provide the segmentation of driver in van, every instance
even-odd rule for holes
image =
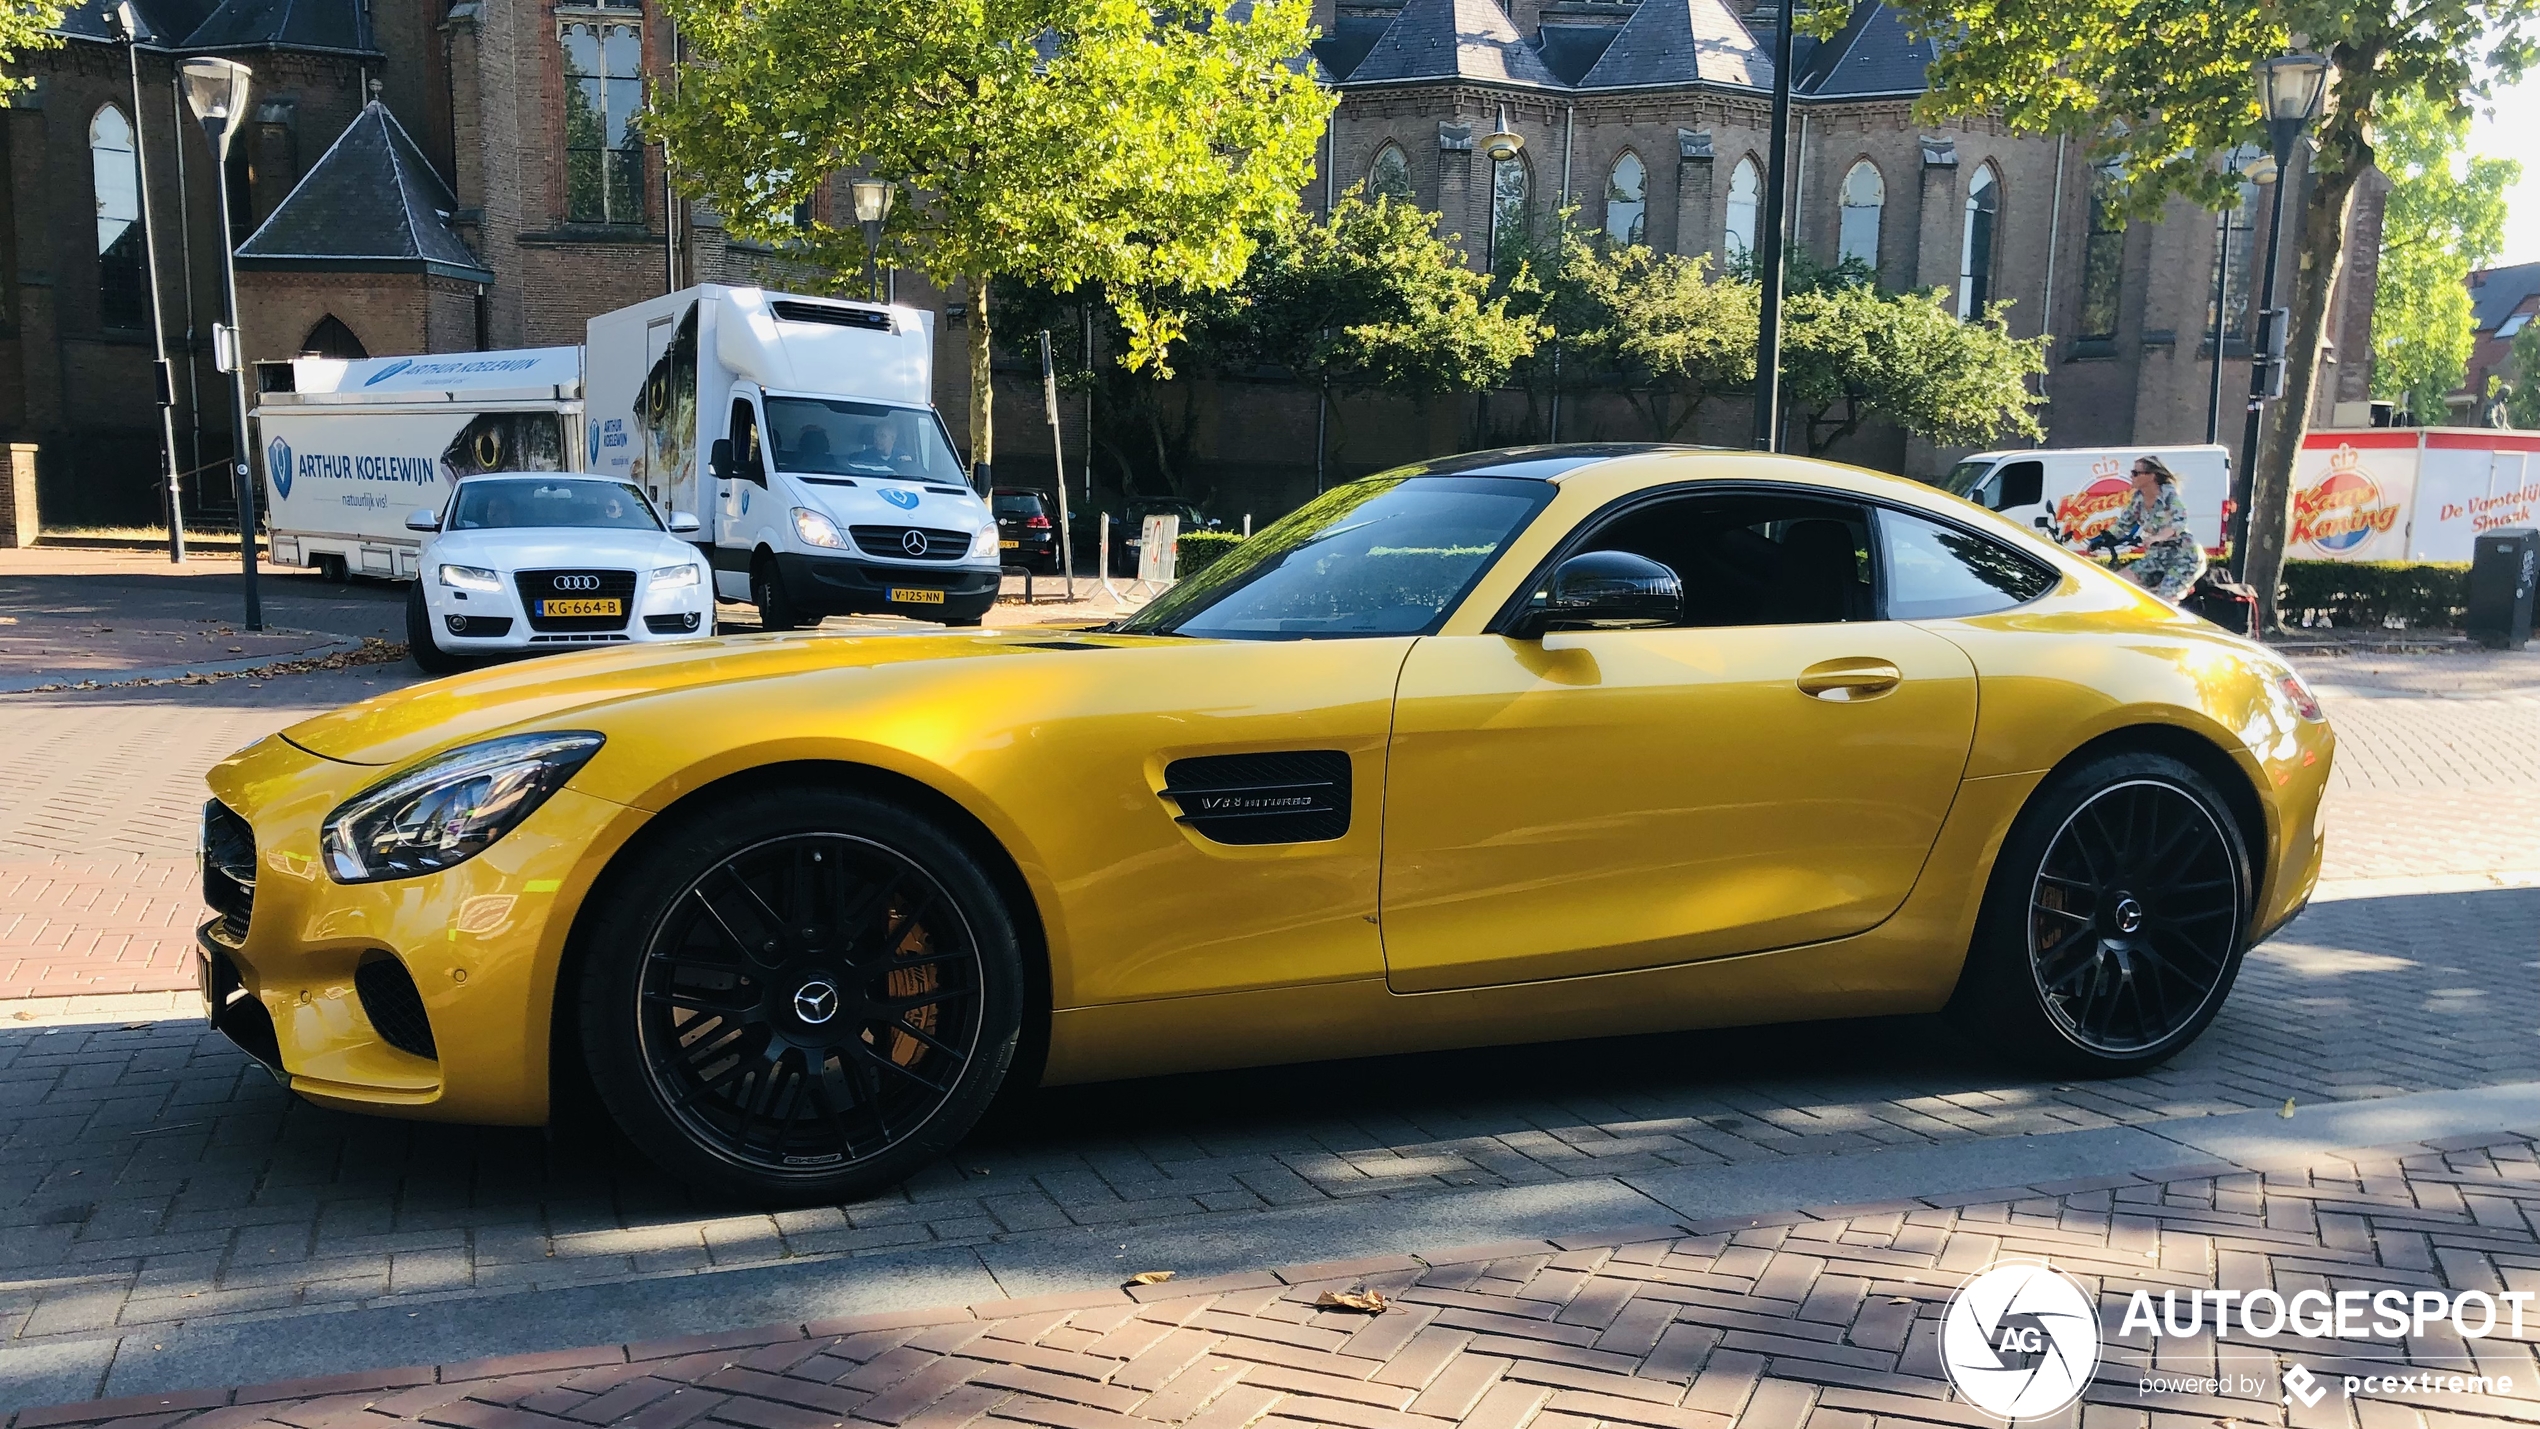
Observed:
[[[2090,543],[2112,551],[2122,545],[2141,544],[2144,554],[2123,572],[2138,585],[2174,604],[2182,600],[2206,569],[2205,553],[2189,528],[2189,516],[2180,488],[2180,479],[2157,456],[2138,456],[2130,473],[2134,491],[2117,519]]]
[[[906,458],[897,451],[896,428],[888,421],[871,421],[864,425],[864,446],[851,456],[850,461],[859,466],[898,470],[905,464]]]

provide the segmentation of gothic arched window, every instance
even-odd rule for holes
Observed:
[[[1849,169],[1842,186],[1838,246],[1838,260],[1858,259],[1874,270],[1878,266],[1880,229],[1885,197],[1883,180],[1875,164],[1863,158]]]
[[[94,113],[88,132],[95,202],[100,321],[109,328],[136,328],[145,325],[147,294],[143,272],[147,238],[139,224],[140,206],[134,129],[117,108],[107,104]]]
[[[1407,158],[1403,150],[1396,144],[1387,141],[1378,152],[1370,168],[1368,186],[1370,198],[1388,198],[1400,203],[1416,202],[1416,196]]]
[[[348,325],[329,313],[320,319],[303,339],[299,350],[301,355],[336,359],[359,360],[369,357],[366,347]]]
[[[1495,268],[1504,254],[1514,254],[1530,237],[1530,199],[1529,178],[1524,158],[1520,156],[1494,163],[1492,177],[1490,251],[1492,264]]]
[[[1625,244],[1644,244],[1647,208],[1647,172],[1642,160],[1628,150],[1617,158],[1610,171],[1606,195],[1606,231],[1615,242]]]
[[[1741,158],[1734,170],[1729,184],[1725,212],[1723,260],[1728,263],[1744,261],[1751,256],[1756,238],[1761,182],[1760,170],[1752,158]]]
[[[1964,211],[1957,311],[1961,319],[1981,318],[1992,297],[1992,271],[2001,187],[1992,163],[1981,165],[1969,185]]]

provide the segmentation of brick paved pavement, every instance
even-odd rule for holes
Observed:
[[[1990,1422],[1954,1396],[1939,1366],[1937,1325],[1957,1284],[2002,1257],[2046,1259],[2098,1297],[2105,1349],[2080,1409],[2049,1421],[2109,1429],[2206,1424],[2392,1429],[2540,1420],[2539,1328],[2468,1339],[2442,1323],[2404,1343],[2120,1333],[2134,1291],[2529,1291],[2540,1284],[2540,1162],[2526,1137],[2493,1134],[2266,1166],[2153,1169],[2086,1182],[1591,1233],[1084,1293],[740,1330],[711,1336],[20,1410],[9,1429],[94,1425],[133,1429],[582,1429],[596,1425],[754,1429],[943,1429],[1027,1425],[1058,1429],[1308,1429],[1595,1429],[1867,1429],[1875,1422],[1981,1426]],[[2344,1375],[2481,1375],[2495,1392],[2344,1391]],[[1393,1308],[1373,1317],[1315,1306],[1324,1291],[1362,1289],[1388,1296]],[[2310,1406],[2283,1396],[2282,1373],[2297,1362],[2329,1382]]]

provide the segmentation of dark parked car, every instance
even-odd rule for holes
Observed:
[[[991,510],[1000,532],[1001,563],[1025,566],[1036,571],[1056,571],[1057,536],[1049,502],[1041,491],[1029,488],[999,486],[991,489]]]

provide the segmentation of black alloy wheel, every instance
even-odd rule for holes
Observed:
[[[2050,778],[2016,820],[1997,860],[1977,936],[1951,1010],[1972,1033],[2008,1041],[2030,1059],[2064,1072],[2113,1075],[2154,1066],[2192,1042],[2217,1014],[2239,970],[2251,914],[2253,883],[2240,830],[2212,785],[2192,768],[2161,755],[2118,753]]]
[[[2124,1056],[2160,1045],[2195,1018],[2231,969],[2243,921],[2242,883],[2230,836],[2203,803],[2179,785],[2148,778],[2118,783],[2094,794],[2064,822],[2037,871],[2030,898],[2029,964],[2046,1011],[2066,1037],[2095,1053]]]
[[[409,586],[405,616],[409,654],[419,668],[431,675],[447,675],[467,669],[468,665],[466,658],[447,651],[438,645],[431,616],[419,578]]]
[[[763,558],[754,564],[752,572],[752,602],[756,607],[761,628],[767,631],[791,631],[807,623],[793,601],[781,574],[772,558]]]
[[[586,973],[583,1028],[595,1084],[630,1137],[667,1168],[692,1180],[762,1197],[831,1199],[883,1188],[942,1152],[970,1128],[1005,1075],[1019,1028],[1019,960],[1012,928],[991,884],[959,845],[906,811],[849,793],[811,788],[735,801],[640,857],[616,887],[651,891],[605,916],[589,944],[599,960]]]

